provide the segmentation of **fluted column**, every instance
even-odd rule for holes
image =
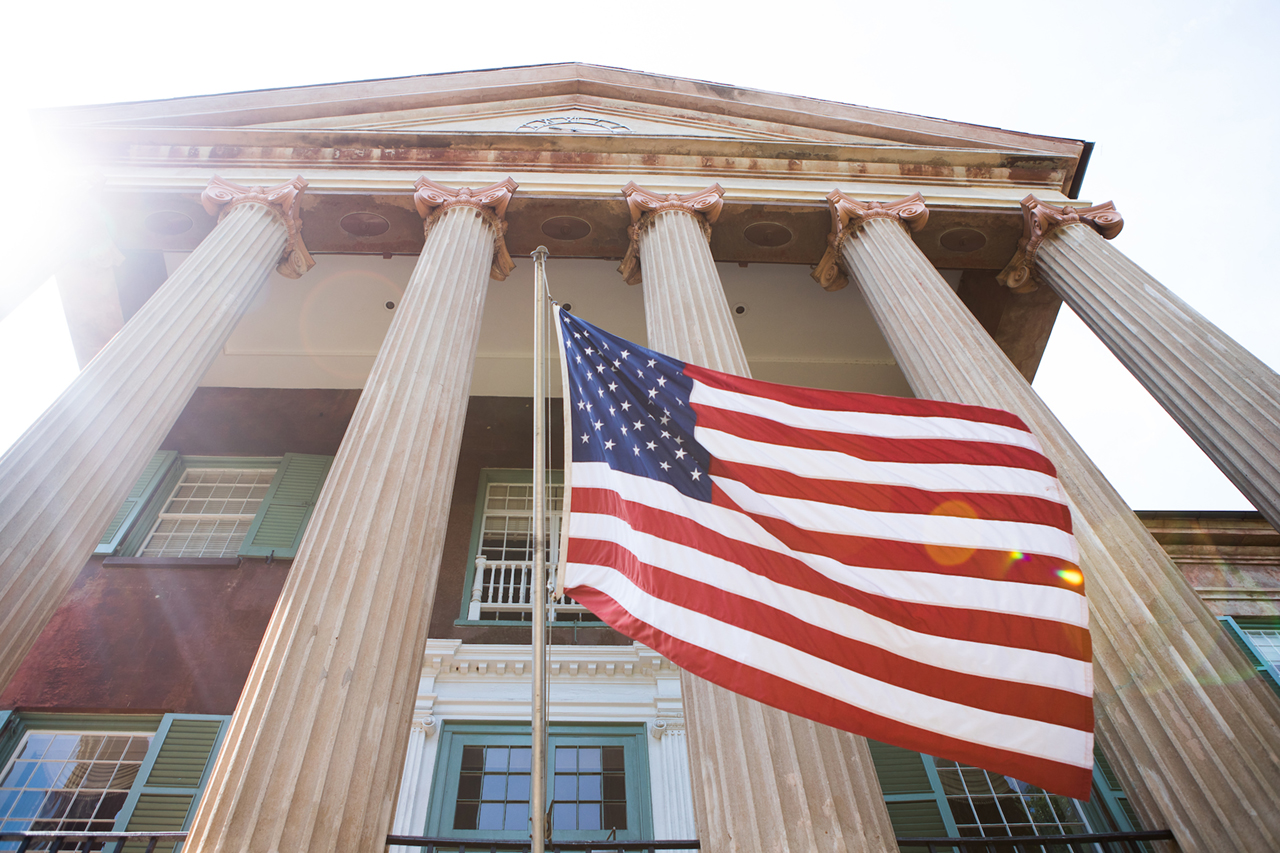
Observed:
[[[204,193],[205,208],[223,215],[214,230],[0,460],[0,684],[7,683],[83,567],[114,514],[190,398],[200,380],[274,266],[300,275],[299,257],[308,257],[297,235],[298,200],[307,183],[300,178],[270,189],[240,187],[215,178]]]
[[[686,716],[696,823],[704,852],[774,853],[824,851],[897,851],[894,836],[865,739],[778,711],[684,672],[681,683]],[[643,277],[649,345],[681,360],[748,377],[749,370],[708,245],[709,228],[718,213],[722,191],[717,185],[697,194],[658,196],[630,184],[624,189],[633,217],[631,260],[638,260]],[[626,260],[621,271],[630,283],[637,280],[635,267]]]
[[[478,191],[450,190],[420,178],[415,200],[426,221],[426,241],[336,457],[248,679],[193,826],[190,849],[205,852],[383,851],[402,772],[443,542],[490,270],[504,276],[511,264],[500,242],[506,205],[516,184],[509,180]]]
[[[829,196],[833,219],[832,250],[858,285],[914,391],[922,397],[1002,408],[1021,416],[1039,438],[1069,496],[1091,610],[1097,732],[1104,749],[1148,827],[1173,829],[1182,851],[1268,851],[1280,848],[1280,702],[1257,678],[1167,556],[1104,477],[992,341],[912,241],[905,226],[920,226],[928,215],[919,195],[887,206],[859,204],[836,191]]]
[[[1122,230],[1123,221],[1111,203],[1080,209],[1050,206],[1029,195],[1023,202],[1024,234],[1018,253],[1000,277],[1006,285],[1021,292],[1035,289],[1038,283],[1047,283],[1081,318],[1274,527],[1280,526],[1280,376],[1107,242]]]

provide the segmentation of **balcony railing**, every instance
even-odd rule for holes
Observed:
[[[901,851],[927,850],[931,853],[948,853],[955,851],[994,853],[1055,853],[1071,850],[1075,853],[1149,853],[1153,850],[1174,849],[1172,844],[1153,846],[1148,842],[1174,842],[1171,830],[1041,836],[946,838],[896,837]],[[428,853],[527,853],[532,847],[528,840],[504,840],[437,838],[420,836],[388,835],[387,845],[418,848]],[[699,850],[699,840],[600,841],[548,841],[544,847],[552,853],[563,851],[597,851],[601,853],[622,851]]]
[[[40,851],[50,853],[69,853],[73,851],[102,851],[109,853],[152,853],[174,850],[175,843],[185,840],[187,831],[161,832],[119,832],[17,831],[11,832],[0,832],[0,851],[13,851],[17,853]]]
[[[1161,830],[1070,835],[950,838],[896,837],[899,847],[905,853],[927,850],[931,853],[952,853],[957,850],[966,853],[1061,853],[1150,853],[1154,850],[1174,850],[1173,844],[1154,846],[1146,842],[1174,841],[1172,830]]]
[[[468,609],[468,620],[493,619],[514,619],[525,621],[531,619],[531,583],[533,568],[532,562],[509,561],[490,561],[482,556],[476,558],[472,593]],[[550,603],[550,621],[577,620],[589,612],[585,607],[575,602],[569,596],[563,596]]]

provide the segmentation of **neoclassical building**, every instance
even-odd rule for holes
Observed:
[[[528,792],[533,248],[547,246],[552,294],[591,322],[692,363],[790,384],[948,400],[1011,409],[1034,428],[1069,492],[1091,607],[1099,755],[1094,798],[1087,805],[791,717],[696,680],[562,600],[551,619],[550,699],[555,839],[698,839],[704,851],[894,851],[896,836],[988,836],[1170,829],[1182,851],[1280,850],[1280,701],[1274,691],[1280,643],[1280,379],[1129,260],[1112,242],[1123,222],[1113,206],[1079,200],[1091,144],[617,69],[565,64],[53,110],[38,117],[50,137],[101,179],[85,191],[68,251],[51,258],[83,372],[0,461],[0,760],[0,831],[189,829],[188,851],[381,851],[388,833],[455,838],[527,838]],[[1078,313],[1251,500],[1259,513],[1135,516],[1029,386],[1062,302]],[[551,526],[560,525],[558,479],[551,477]]]

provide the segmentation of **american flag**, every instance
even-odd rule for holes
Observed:
[[[571,458],[564,590],[610,625],[704,679],[787,712],[902,747],[988,769],[1058,793],[1088,799],[1093,758],[1092,672],[1087,609],[1066,497],[1036,439],[1019,419],[1008,412],[941,402],[807,389],[760,382],[697,367],[632,344],[558,309],[558,327],[566,369]]]

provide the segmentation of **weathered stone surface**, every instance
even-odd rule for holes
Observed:
[[[1280,850],[1280,701],[1255,678],[1246,679],[1249,668],[1175,566],[1077,444],[989,338],[896,221],[878,217],[845,234],[840,244],[847,272],[858,285],[917,396],[1003,408],[1020,415],[1040,439],[1070,497],[1091,606],[1098,736],[1147,826],[1172,828],[1183,851]]]
[[[497,237],[494,214],[473,204],[455,204],[430,215],[426,242],[325,485],[254,666],[191,831],[191,848],[203,851],[382,851],[390,824],[409,736],[416,690],[447,521],[482,313]]]
[[[822,851],[891,851],[897,848],[866,740],[763,705],[683,672],[681,686],[687,720],[695,816],[704,852],[743,851],[776,853]],[[640,267],[644,276],[646,321],[650,346],[683,360],[748,377],[748,367],[698,214],[679,210],[658,211],[639,234]]]
[[[194,391],[200,379],[285,250],[289,232],[279,214],[263,203],[238,204],[25,434],[0,459],[0,683],[7,683],[91,554],[102,533]]]
[[[1073,223],[1056,228],[1043,241],[1035,257],[1038,276],[1064,300],[1271,523],[1280,528],[1280,375],[1132,262],[1087,224]]]

